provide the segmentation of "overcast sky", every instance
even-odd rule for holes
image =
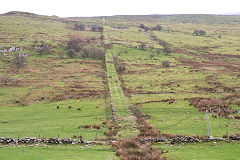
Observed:
[[[60,17],[64,17],[77,16],[81,17],[84,16],[99,16],[122,15],[135,15],[158,14],[209,14],[232,13],[240,13],[240,0],[37,0],[39,1],[31,0],[0,0],[0,13],[5,13],[11,11],[21,11],[30,12],[43,15],[56,15]]]

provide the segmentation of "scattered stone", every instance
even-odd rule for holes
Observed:
[[[67,107],[70,109],[73,107],[71,106]]]
[[[0,53],[4,53],[17,51],[21,51],[24,50],[20,47],[7,47],[9,48],[4,47],[2,48],[0,48]]]

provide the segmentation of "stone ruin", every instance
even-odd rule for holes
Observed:
[[[20,47],[11,47],[5,48],[7,47],[3,47],[1,48],[0,46],[0,53],[4,53],[18,51],[22,51],[24,50]]]

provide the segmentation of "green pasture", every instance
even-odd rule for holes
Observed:
[[[44,138],[53,137],[72,137],[79,134],[86,140],[95,140],[95,138],[102,138],[106,137],[102,134],[108,130],[103,126],[99,130],[91,128],[86,129],[78,127],[85,125],[101,125],[109,115],[106,115],[106,111],[108,106],[103,99],[85,99],[81,100],[72,100],[62,101],[50,103],[43,103],[35,104],[28,106],[0,106],[0,136],[3,137],[23,138],[26,137],[46,137]],[[58,110],[56,106],[60,106]],[[68,106],[72,106],[71,110]],[[81,110],[77,110],[78,107]]]
[[[86,159],[101,160],[103,159],[108,160],[115,160],[119,159],[119,158],[115,156],[115,152],[110,148],[111,147],[106,145],[96,146],[72,145],[50,145],[30,146],[26,146],[20,145],[19,147],[3,146],[1,146],[0,151],[0,159],[3,160],[15,160],[13,159],[22,160],[57,160],[61,159],[82,160],[88,160]]]
[[[181,135],[196,135],[207,136],[208,132],[206,120],[206,116],[205,112],[201,113],[197,109],[190,105],[188,101],[176,101],[170,105],[168,102],[154,103],[150,103],[142,105],[142,111],[152,117],[149,120],[153,126],[157,127],[162,133],[169,133]],[[229,135],[240,132],[238,128],[240,124],[239,120],[222,118],[223,117],[213,118],[212,114],[208,114],[210,129],[211,136],[220,138],[224,135]]]
[[[183,147],[181,144],[177,145],[157,145],[153,146],[156,147],[166,152],[167,150],[167,153],[162,154],[168,158],[166,159],[173,160],[207,160],[205,159],[212,160],[239,160],[240,154],[239,150],[240,144],[239,142],[216,142],[216,144],[214,147],[213,142],[209,142],[207,143],[190,144],[185,144]]]

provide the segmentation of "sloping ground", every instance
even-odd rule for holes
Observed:
[[[92,140],[96,139],[105,140],[121,140],[112,144],[115,148],[117,154],[122,160],[127,158],[138,159],[161,159],[160,154],[166,151],[161,143],[157,146],[161,151],[151,148],[151,144],[139,142],[139,137],[163,136],[170,137],[176,134],[199,135],[207,135],[205,115],[200,112],[206,107],[213,112],[209,114],[211,133],[215,136],[220,137],[239,132],[239,112],[226,112],[230,110],[239,110],[239,48],[238,44],[239,36],[239,26],[234,22],[232,27],[228,24],[202,24],[164,23],[162,32],[149,31],[169,43],[173,53],[167,54],[160,50],[160,52],[155,49],[164,48],[138,27],[143,17],[136,17],[128,21],[126,16],[118,23],[126,27],[123,29],[109,26],[120,19],[86,18],[81,22],[103,24],[105,29],[104,34],[107,38],[103,42],[112,43],[118,43],[125,46],[115,45],[107,51],[106,58],[107,77],[100,61],[92,60],[86,60],[64,59],[66,40],[73,36],[97,39],[92,43],[98,43],[99,33],[94,33],[88,30],[84,31],[78,31],[72,30],[72,22],[54,18],[39,17],[35,15],[6,15],[0,18],[0,26],[2,38],[0,47],[21,46],[24,53],[29,53],[28,65],[19,72],[14,72],[11,67],[11,60],[13,53],[2,54],[0,65],[5,67],[0,70],[13,77],[16,82],[7,84],[2,83],[0,92],[2,117],[0,125],[4,130],[0,130],[3,135],[22,136],[60,136],[77,137],[79,133],[84,138]],[[37,56],[36,50],[32,49],[34,39],[45,40],[53,49],[51,55]],[[196,144],[195,151],[188,150],[188,145],[184,146],[182,152],[179,154],[179,158],[194,159],[196,151],[200,148],[208,153],[209,144]],[[207,29],[207,35],[202,37],[192,36],[192,30],[200,28]],[[110,121],[110,110],[107,103],[109,92],[115,121]],[[238,155],[237,144],[229,147],[235,154],[225,153],[224,156],[234,157]],[[216,148],[217,154],[210,156],[214,159],[222,158],[221,151],[222,147]],[[115,64],[126,66],[125,70],[117,74]],[[154,21],[145,21],[147,26],[151,27],[158,23],[158,20]],[[164,67],[162,61],[169,61],[170,67]],[[93,159],[106,158],[95,153]],[[142,42],[146,43],[146,49],[138,47]],[[136,135],[140,136],[136,138],[125,138]],[[168,150],[175,150],[176,144]],[[181,156],[188,153],[190,158]],[[222,116],[222,113],[230,113],[226,116]],[[110,92],[106,88],[107,81]],[[4,147],[9,154],[10,149]],[[201,106],[206,102],[211,103]],[[176,156],[169,154],[171,158]],[[194,105],[189,105],[189,101]],[[39,103],[34,105],[28,104]]]
[[[108,80],[108,85],[111,97],[111,105],[114,119],[118,126],[120,126],[120,130],[118,132],[118,137],[119,135],[122,139],[123,138],[134,136],[138,134],[137,125],[135,120],[136,118],[135,117],[131,115],[127,98],[124,96],[116,70],[115,65],[113,58],[113,50],[108,50],[105,56],[106,68]]]

